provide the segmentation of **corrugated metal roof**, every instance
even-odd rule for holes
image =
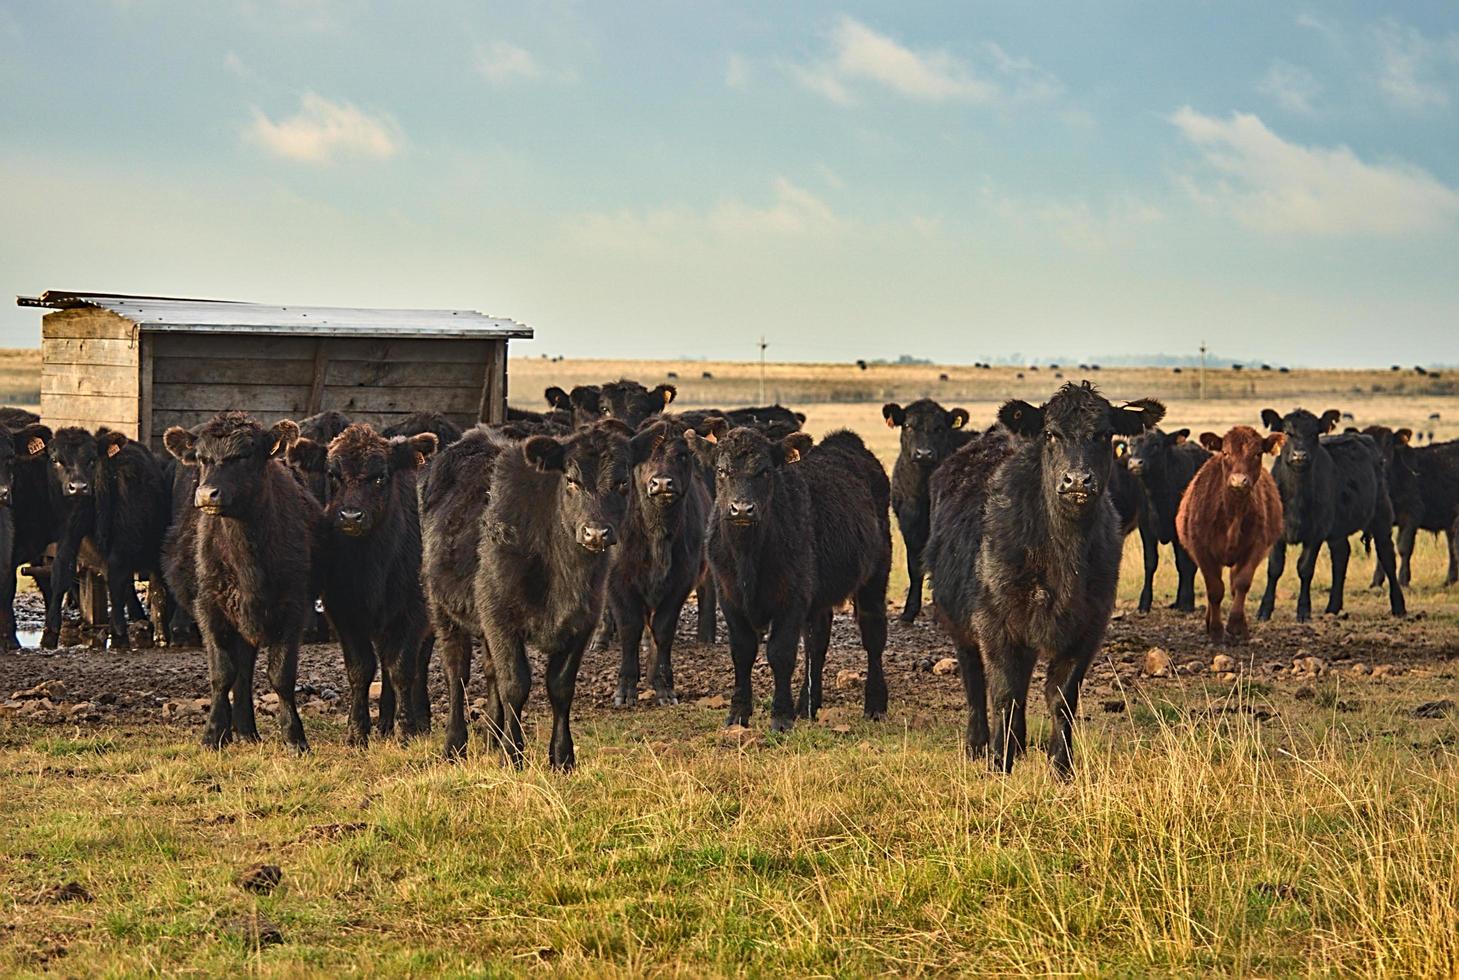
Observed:
[[[39,297],[17,297],[18,305],[65,309],[89,306],[106,309],[135,322],[145,332],[257,333],[312,335],[531,338],[533,329],[508,318],[491,317],[472,310],[419,310],[285,306],[203,299],[46,291]]]

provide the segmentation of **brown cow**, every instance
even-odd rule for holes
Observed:
[[[1258,565],[1271,550],[1282,529],[1283,509],[1276,483],[1262,465],[1262,453],[1276,453],[1284,438],[1279,432],[1263,437],[1249,426],[1237,425],[1222,438],[1211,432],[1202,433],[1199,442],[1215,454],[1196,473],[1182,499],[1175,521],[1180,543],[1197,563],[1204,579],[1208,603],[1206,619],[1207,634],[1215,642],[1242,643],[1249,636],[1244,604]],[[1222,568],[1231,567],[1232,609],[1224,630],[1221,619],[1221,605],[1224,595]]]

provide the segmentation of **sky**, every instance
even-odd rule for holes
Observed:
[[[909,355],[954,363],[984,359],[1193,353],[1203,340],[1219,355],[1304,366],[1459,363],[1459,6],[1451,2],[829,3],[347,2],[343,0],[0,0],[0,346],[38,346],[40,311],[11,306],[9,296],[55,289],[212,297],[295,304],[470,308],[527,322],[538,336],[513,352],[644,358],[752,359],[763,334],[771,360],[837,361]]]

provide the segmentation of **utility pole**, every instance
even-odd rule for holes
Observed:
[[[1200,400],[1205,400],[1206,372],[1206,355],[1207,349],[1205,341],[1203,339],[1199,348],[1201,361],[1200,362]]]
[[[760,382],[759,403],[762,405],[766,404],[765,381],[765,351],[768,345],[763,334],[759,341],[760,363]]]

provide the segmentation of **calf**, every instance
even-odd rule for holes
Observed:
[[[352,424],[350,419],[338,411],[327,410],[304,419],[299,425],[299,437],[288,447],[285,459],[296,476],[322,506],[325,500],[327,491],[327,448],[331,441]]]
[[[900,620],[912,623],[921,611],[924,573],[922,559],[930,528],[929,480],[939,465],[969,440],[969,434],[965,429],[970,414],[963,408],[945,409],[932,399],[920,399],[904,407],[894,402],[883,406],[882,413],[888,427],[901,429],[899,454],[893,469],[891,484],[891,501],[905,545],[909,587]]]
[[[814,719],[822,701],[822,674],[834,607],[852,598],[867,662],[863,714],[881,720],[887,711],[887,689],[881,661],[886,639],[885,596],[891,557],[889,507],[890,489],[885,470],[854,432],[836,431],[812,449],[810,436],[796,432],[775,441],[748,427],[730,429],[722,418],[706,421],[704,436],[685,434],[716,478],[706,551],[728,627],[736,684],[726,724],[747,725],[752,712],[751,674],[762,633],[768,630],[766,655],[775,679],[770,723],[774,731],[790,731],[796,714]],[[791,701],[791,685],[798,643],[804,634],[806,667],[798,704]]]
[[[1195,608],[1194,587],[1196,565],[1177,539],[1176,516],[1183,493],[1195,474],[1211,455],[1206,449],[1188,440],[1190,430],[1182,429],[1168,433],[1155,429],[1130,439],[1124,461],[1128,472],[1135,476],[1145,490],[1146,507],[1139,524],[1144,560],[1144,582],[1138,604],[1139,613],[1148,613],[1153,603],[1153,582],[1159,563],[1159,545],[1172,545],[1178,580],[1176,596],[1170,608],[1183,612],[1193,612]]]
[[[1041,408],[1013,399],[998,411],[1000,426],[970,440],[933,476],[931,531],[926,553],[938,618],[956,645],[969,712],[965,748],[974,758],[991,748],[992,767],[1007,773],[1026,742],[1025,708],[1032,671],[1040,652],[1050,659],[1044,695],[1055,727],[1048,751],[1055,770],[1064,777],[1072,774],[1072,731],[1082,679],[1101,642],[1114,605],[1122,549],[1116,513],[1108,495],[1113,461],[1111,436],[1133,436],[1155,425],[1164,415],[1163,405],[1150,399],[1115,408],[1088,382],[1066,384]],[[995,725],[988,726],[990,701]]]
[[[430,433],[435,435],[438,447],[444,447],[460,439],[463,433],[462,429],[440,412],[417,412],[384,429],[381,433],[387,439],[397,437],[411,437],[424,433]]]
[[[1386,471],[1398,534],[1397,545],[1399,584],[1409,586],[1411,579],[1411,559],[1417,533],[1421,530],[1445,534],[1448,558],[1444,586],[1459,582],[1459,542],[1452,533],[1453,524],[1459,519],[1459,440],[1420,446],[1411,446],[1412,432],[1406,428],[1393,432],[1374,426],[1364,431],[1377,438],[1381,449],[1385,443],[1380,433],[1386,435],[1391,459]],[[1373,586],[1381,586],[1386,576],[1379,564],[1374,571]]]
[[[645,626],[650,630],[655,652],[650,676],[659,705],[676,704],[671,655],[676,627],[686,598],[702,576],[706,518],[709,507],[708,492],[695,471],[693,453],[685,437],[688,428],[681,420],[667,418],[651,423],[631,441],[634,470],[616,558],[608,579],[608,603],[618,627],[622,656],[615,707],[634,705],[640,676],[640,646]]]
[[[1269,619],[1274,608],[1277,584],[1284,570],[1287,544],[1303,546],[1297,564],[1300,586],[1296,615],[1298,622],[1311,619],[1310,583],[1322,544],[1327,543],[1332,563],[1332,582],[1326,613],[1335,615],[1342,610],[1345,578],[1350,554],[1349,535],[1362,531],[1376,543],[1378,559],[1389,580],[1391,614],[1404,616],[1406,607],[1396,573],[1392,537],[1393,509],[1387,486],[1381,454],[1372,437],[1356,433],[1328,436],[1341,417],[1337,410],[1327,410],[1320,418],[1301,408],[1282,416],[1271,409],[1262,410],[1262,418],[1270,431],[1284,434],[1280,453],[1271,471],[1281,497],[1283,508],[1283,534],[1273,546],[1268,566],[1268,581],[1257,615],[1259,622]]]
[[[312,597],[318,593],[315,564],[319,549],[320,507],[281,462],[289,445],[298,438],[299,426],[286,419],[267,429],[243,412],[226,412],[215,417],[195,432],[175,426],[164,433],[164,445],[178,460],[197,467],[192,577],[194,614],[208,654],[212,707],[202,740],[205,746],[219,748],[229,740],[237,718],[252,718],[251,686],[241,687],[241,678],[251,678],[259,647],[267,650],[270,684],[279,698],[278,716],[282,739],[298,753],[309,751],[295,699],[298,646],[312,612]],[[250,700],[247,710],[229,698]]]
[[[161,467],[150,451],[118,432],[100,428],[95,435],[75,426],[58,430],[49,448],[52,461],[51,501],[61,519],[41,647],[53,650],[58,644],[64,598],[75,581],[78,559],[95,566],[107,576],[110,643],[114,649],[128,649],[127,618],[140,622],[147,618],[135,592],[135,577],[139,572],[150,576],[161,571],[161,546],[170,519],[170,494],[164,484]]]
[[[51,429],[39,423],[39,417],[25,410],[6,407],[0,409],[0,524],[5,526],[8,546],[0,543],[0,650],[18,649],[20,645],[14,614],[17,569],[24,564],[41,560],[47,547],[56,537],[56,522],[49,489],[48,447],[52,439]],[[49,603],[49,579],[36,580]]]
[[[365,424],[353,424],[330,442],[328,454],[329,494],[323,517],[327,528],[320,561],[324,608],[342,646],[350,690],[349,741],[361,747],[369,742],[369,689],[374,680],[378,661],[383,673],[379,723],[382,736],[393,728],[395,708],[399,707],[401,736],[407,739],[428,727],[429,705],[425,684],[429,653],[429,621],[420,577],[421,541],[415,474],[437,447],[437,436],[429,432],[387,440]]]
[[[576,387],[564,398],[561,388],[549,388],[546,393],[549,403],[559,410],[570,410],[575,425],[582,426],[603,419],[617,419],[634,431],[650,416],[661,412],[676,398],[677,390],[673,385],[661,384],[650,390],[638,382],[625,379],[598,385]]]
[[[576,764],[569,715],[582,654],[601,615],[610,555],[625,514],[630,483],[630,454],[626,427],[609,421],[561,438],[534,436],[519,444],[484,429],[475,429],[436,458],[420,488],[424,548],[423,569],[431,615],[442,649],[449,699],[445,752],[449,759],[463,755],[466,742],[464,691],[469,677],[471,636],[482,636],[488,677],[488,728],[515,765],[524,757],[521,718],[532,680],[525,646],[530,642],[546,654],[546,687],[554,718],[549,759],[555,768],[568,769]]]
[[[1276,452],[1283,438],[1278,432],[1264,437],[1248,426],[1237,425],[1222,437],[1208,431],[1200,436],[1201,445],[1215,454],[1198,470],[1181,500],[1176,525],[1180,544],[1200,568],[1207,595],[1206,633],[1215,642],[1243,643],[1250,636],[1245,614],[1245,601],[1261,559],[1271,550],[1282,530],[1282,502],[1274,479],[1262,466],[1262,455]],[[1229,620],[1222,626],[1223,568],[1231,568],[1232,605]]]

